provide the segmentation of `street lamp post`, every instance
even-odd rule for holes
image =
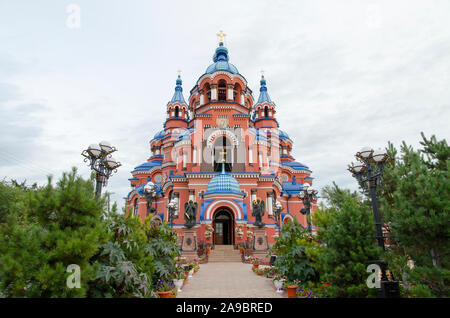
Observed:
[[[175,196],[174,198],[172,198],[168,204],[168,213],[170,226],[173,228],[173,220],[177,218],[178,218],[177,209],[178,211],[178,200]]]
[[[384,237],[382,229],[382,224],[378,204],[378,200],[376,190],[377,186],[381,185],[385,165],[388,159],[388,155],[381,149],[375,150],[369,147],[363,147],[355,156],[359,162],[356,165],[352,164],[348,169],[357,180],[364,192],[368,192],[370,196],[372,205],[376,230],[376,238],[379,246],[384,253],[385,250]],[[380,296],[387,298],[395,298],[400,297],[399,282],[393,280],[393,277],[387,266],[387,263],[378,260],[370,263],[375,263],[381,266]]]
[[[303,186],[298,195],[300,199],[303,202],[304,208],[302,208],[300,212],[304,215],[306,215],[308,230],[310,234],[311,237],[312,234],[312,227],[310,219],[311,217],[311,208],[313,201],[317,200],[317,197],[318,191],[316,190],[311,186],[307,183],[304,183]]]
[[[278,225],[279,230],[279,234],[281,234],[281,212],[283,209],[283,207],[281,203],[277,200],[276,199],[274,206],[274,211],[276,224]]]
[[[143,189],[144,195],[146,199],[147,203],[147,217],[150,213],[154,213],[156,210],[156,208],[152,207],[152,202],[156,199],[157,191],[157,186],[152,182],[150,177],[147,177],[147,182]]]
[[[85,157],[84,161],[89,163],[90,168],[96,172],[96,186],[95,193],[97,196],[101,196],[102,186],[106,186],[108,180],[112,173],[117,172],[117,168],[121,166],[121,163],[116,161],[111,154],[118,150],[107,141],[103,141],[98,144],[92,144],[85,150],[81,154]]]
[[[384,239],[381,220],[379,212],[377,195],[376,190],[377,186],[381,185],[384,167],[388,157],[386,153],[383,150],[379,149],[375,151],[369,147],[365,147],[354,156],[361,162],[351,166],[348,169],[357,180],[360,186],[365,192],[369,192],[371,199],[372,206],[376,230],[376,238],[379,246],[384,252],[385,248]]]

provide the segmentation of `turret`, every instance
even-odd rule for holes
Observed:
[[[167,117],[165,125],[165,128],[178,127],[182,127],[186,128],[189,117],[188,110],[188,106],[185,101],[182,92],[182,81],[179,74],[176,81],[176,85],[174,94],[172,98],[167,105]]]

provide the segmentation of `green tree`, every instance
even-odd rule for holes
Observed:
[[[394,273],[404,279],[404,284],[407,289],[411,288],[410,294],[418,296],[428,296],[449,297],[449,270],[450,230],[449,226],[450,196],[449,167],[450,148],[445,140],[438,141],[434,135],[428,140],[422,132],[422,149],[415,150],[403,142],[400,149],[400,156],[397,158],[397,150],[390,143],[388,147],[388,152],[393,159],[387,166],[384,173],[383,187],[380,192],[380,200],[383,213],[383,221],[387,223],[392,236],[390,250],[389,261],[393,265]],[[413,271],[407,266],[407,262],[412,259],[415,264]]]
[[[0,192],[5,201],[1,204],[0,245],[0,288],[6,297],[85,297],[89,283],[95,276],[95,270],[89,260],[97,253],[99,245],[106,241],[106,231],[101,221],[104,202],[95,197],[92,180],[84,180],[78,176],[75,168],[69,173],[65,173],[54,187],[50,176],[46,186],[29,190],[16,186],[14,190],[3,183]],[[67,272],[67,267],[72,264],[80,266],[81,276],[81,288],[68,288],[66,283],[68,277],[73,273]]]
[[[341,189],[334,183],[332,187],[328,186],[323,189],[323,197],[327,202],[327,206],[322,205],[314,214],[313,221],[318,227],[317,238],[327,245],[320,257],[322,275],[320,280],[330,282],[329,292],[332,297],[366,297],[373,294],[366,285],[366,280],[368,276],[366,269],[368,262],[379,258],[379,250],[374,241],[375,231],[374,223],[370,205],[366,202],[356,192],[352,193],[348,190]]]
[[[271,254],[277,255],[274,265],[277,269],[279,274],[286,277],[287,280],[291,281],[298,280],[302,282],[306,282],[315,279],[315,273],[314,268],[311,264],[311,260],[306,253],[306,244],[309,234],[307,230],[301,227],[301,226],[295,218],[294,221],[283,226],[279,237],[271,249]]]

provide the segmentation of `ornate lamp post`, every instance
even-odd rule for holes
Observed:
[[[173,220],[177,218],[178,218],[177,209],[178,211],[178,200],[175,196],[174,198],[172,198],[168,204],[168,214],[170,226],[173,227]]]
[[[383,236],[381,219],[379,212],[377,195],[376,190],[377,186],[381,185],[384,167],[388,159],[388,155],[381,149],[375,150],[369,147],[363,147],[355,156],[359,162],[357,165],[352,164],[348,169],[357,180],[362,189],[370,194],[373,211],[376,230],[376,237],[379,247],[385,252],[384,236]],[[399,282],[393,280],[393,277],[385,262],[377,260],[377,261],[369,262],[379,264],[381,273],[380,296],[386,298],[395,298],[400,297]]]
[[[379,149],[375,151],[369,147],[364,147],[361,151],[357,152],[356,157],[359,162],[358,164],[349,166],[349,170],[357,180],[360,186],[365,192],[369,192],[371,199],[374,216],[376,231],[376,238],[380,247],[385,251],[384,237],[382,231],[382,225],[379,212],[377,196],[376,190],[377,186],[381,185],[384,167],[388,157],[386,153],[383,150]]]
[[[144,190],[144,195],[147,201],[147,215],[148,217],[149,213],[154,213],[156,210],[156,208],[152,207],[153,200],[156,198],[157,192],[157,186],[151,181],[150,177],[148,177],[146,185],[144,187],[143,192]]]
[[[312,230],[311,222],[310,220],[311,210],[311,206],[313,202],[313,201],[317,200],[317,197],[318,191],[316,190],[311,186],[307,183],[305,183],[300,191],[298,196],[302,200],[304,207],[300,212],[304,215],[306,215],[308,230],[311,236]]]
[[[278,226],[279,230],[279,235],[281,232],[281,212],[283,209],[283,207],[281,203],[277,200],[276,200],[273,208],[275,216],[275,220]]]
[[[89,162],[90,169],[96,171],[96,188],[95,192],[97,196],[101,196],[102,186],[106,186],[108,180],[112,173],[117,172],[117,168],[121,166],[121,163],[116,161],[110,154],[118,150],[107,141],[103,141],[98,144],[92,144],[85,150],[80,154],[85,157],[84,162]]]

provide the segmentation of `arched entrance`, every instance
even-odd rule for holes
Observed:
[[[227,209],[222,208],[217,211],[214,216],[213,226],[214,228],[213,244],[218,245],[234,245],[234,218],[232,213]]]

